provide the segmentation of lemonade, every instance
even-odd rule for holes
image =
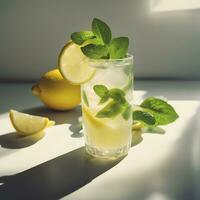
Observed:
[[[133,74],[133,56],[128,53],[129,41],[128,37],[114,37],[108,25],[100,19],[94,18],[92,21],[91,30],[85,30],[71,33],[71,41],[64,46],[59,56],[58,65],[63,77],[69,81],[73,85],[81,85],[81,95],[83,122],[83,128],[85,140],[86,151],[93,156],[107,158],[117,158],[127,154],[131,144],[132,130],[137,130],[143,127],[155,127],[159,125],[166,125],[176,120],[178,116],[173,107],[166,102],[158,98],[150,97],[143,101],[140,105],[132,106]]]
[[[89,66],[95,68],[96,72],[91,80],[82,85],[81,89],[82,101],[83,127],[87,152],[95,156],[102,157],[118,157],[127,154],[131,143],[132,119],[131,112],[132,90],[132,65],[133,59],[130,55],[126,58],[121,59],[97,60],[89,60]]]
[[[127,154],[131,144],[132,124],[132,95],[133,75],[132,71],[133,63],[133,57],[127,53],[128,51],[129,41],[128,37],[113,37],[111,30],[106,23],[96,18],[94,18],[92,22],[91,31],[85,31],[75,32],[71,34],[71,40],[68,44],[64,46],[59,56],[58,64],[60,71],[64,78],[74,85],[81,85],[81,96],[83,119],[83,126],[85,141],[86,151],[90,154],[97,157],[116,158]]]

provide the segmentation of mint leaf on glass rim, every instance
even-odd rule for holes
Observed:
[[[81,49],[84,55],[85,55],[90,58],[95,59],[100,59],[100,58],[108,55],[108,48],[104,45],[100,45],[90,44],[88,45],[87,45],[83,47],[81,47]]]
[[[91,39],[95,38],[95,37],[92,31],[81,31],[79,32],[75,32],[71,34],[71,38],[73,42],[79,45],[81,45],[86,41],[89,39]]]
[[[102,44],[108,44],[110,41],[112,37],[111,31],[108,25],[104,22],[96,18],[94,18],[92,22],[92,31],[96,37],[100,40]]]
[[[165,125],[170,123],[174,121],[179,117],[178,115],[172,106],[163,100],[153,97],[150,97],[145,100],[145,102],[144,100],[140,106],[142,109],[143,107],[143,111],[147,112],[153,115],[155,118],[157,125]]]
[[[112,39],[110,43],[108,48],[109,50],[109,54],[111,59],[117,59],[124,58],[126,56],[128,49],[129,44],[129,40],[128,37],[120,37]]]

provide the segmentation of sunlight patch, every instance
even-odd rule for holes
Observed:
[[[174,0],[151,0],[151,10],[154,12],[158,12],[171,11],[182,10],[199,9],[200,7],[200,0]]]

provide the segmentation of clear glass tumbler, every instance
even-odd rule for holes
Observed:
[[[92,78],[87,82],[81,86],[82,107],[83,123],[83,129],[85,141],[86,151],[90,154],[96,157],[115,158],[123,156],[127,154],[131,144],[132,134],[132,109],[133,77],[133,56],[127,54],[127,57],[122,59],[90,59],[88,62],[89,66],[95,68],[95,72]]]

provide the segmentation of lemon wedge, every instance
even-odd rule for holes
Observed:
[[[72,42],[68,42],[62,49],[58,59],[58,63],[59,69],[64,78],[68,80],[71,84],[79,85],[84,83],[90,80],[93,76],[95,72],[95,69],[89,66],[88,63],[88,59],[82,52],[79,46]]]
[[[16,130],[18,135],[22,136],[26,136],[38,133],[44,131],[44,129],[54,125],[55,123],[54,121],[50,121],[49,119],[45,117],[35,116],[28,114],[22,113],[15,110],[10,110],[10,112],[9,114],[11,122],[13,126]]]

